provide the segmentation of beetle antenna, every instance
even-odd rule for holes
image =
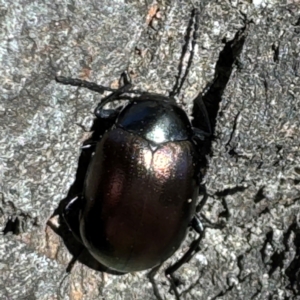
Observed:
[[[185,44],[184,44],[178,68],[178,74],[176,77],[176,81],[171,92],[169,94],[170,97],[173,97],[179,93],[185,81],[189,71],[190,66],[191,66],[194,54],[194,49],[195,47],[198,34],[199,20],[199,10],[195,8],[192,11],[191,16],[188,27],[187,32],[185,36]],[[182,74],[184,67],[184,61],[186,56],[188,52],[190,52],[189,58],[183,75]],[[191,49],[189,50],[189,49],[190,44],[191,45]]]
[[[67,77],[61,76],[56,76],[55,78],[56,82],[66,85],[68,85],[82,87],[86,88],[92,91],[98,92],[98,93],[102,94],[106,91],[114,92],[117,90],[111,88],[96,84],[97,83],[89,82],[84,80]]]
[[[121,76],[124,82],[124,85],[106,97],[102,99],[100,103],[97,106],[94,113],[95,113],[96,116],[100,116],[104,106],[108,103],[119,99],[120,95],[121,95],[129,91],[132,86],[132,85],[126,73],[124,71]]]

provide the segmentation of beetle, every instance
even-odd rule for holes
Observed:
[[[94,112],[97,118],[110,120],[112,125],[96,143],[91,145],[95,150],[88,168],[82,193],[69,201],[63,212],[63,216],[72,233],[88,250],[92,256],[109,270],[119,274],[150,269],[149,278],[154,288],[155,295],[161,299],[153,277],[162,263],[175,253],[184,239],[190,225],[200,236],[191,243],[189,250],[178,262],[165,271],[177,299],[179,298],[173,274],[181,265],[187,261],[198,251],[203,231],[202,224],[196,212],[196,207],[202,176],[201,166],[206,163],[200,145],[211,132],[209,118],[200,96],[193,101],[199,105],[204,124],[208,128],[208,132],[193,127],[185,111],[177,105],[173,95],[167,96],[134,90],[127,74],[122,73],[123,85],[115,90],[86,81],[58,76],[55,81],[63,84],[84,87],[97,92],[109,91],[112,93],[100,101]],[[124,107],[113,110],[104,109],[105,105],[112,101],[128,100]]]

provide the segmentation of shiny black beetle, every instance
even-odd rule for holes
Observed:
[[[114,124],[95,145],[95,151],[88,169],[82,194],[70,201],[64,210],[64,218],[74,234],[88,250],[94,258],[109,269],[118,273],[124,273],[143,270],[152,268],[149,277],[153,285],[156,296],[160,298],[154,279],[155,274],[161,264],[177,250],[185,237],[188,227],[192,226],[200,235],[191,245],[187,253],[175,264],[165,271],[178,300],[179,296],[172,273],[192,257],[199,248],[202,230],[202,226],[195,210],[202,176],[200,168],[204,159],[199,148],[206,135],[202,130],[193,128],[186,113],[176,103],[173,97],[165,96],[132,90],[128,76],[123,73],[124,86],[115,90],[84,81],[57,76],[56,80],[61,83],[84,87],[101,93],[105,90],[113,92],[101,101],[95,111],[96,118],[109,119]],[[128,104],[120,110],[105,110],[104,106],[111,101],[128,100]],[[201,97],[197,97],[194,102],[199,104],[205,123],[209,122]],[[68,217],[77,210],[77,223]]]

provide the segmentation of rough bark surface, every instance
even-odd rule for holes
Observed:
[[[177,99],[191,116],[193,109],[193,99],[201,92],[216,127],[205,182],[210,196],[201,213],[214,222],[226,222],[223,229],[207,229],[199,253],[176,273],[182,284],[178,287],[183,299],[300,299],[300,221],[299,217],[300,181],[300,2],[275,0],[255,1],[238,0],[218,1],[106,1],[38,1],[17,0],[0,2],[1,37],[0,52],[1,71],[0,134],[0,299],[156,299],[145,272],[118,276],[102,273],[83,260],[75,263],[69,275],[65,273],[78,249],[61,238],[59,219],[55,214],[69,193],[76,176],[82,143],[89,138],[94,117],[92,112],[102,95],[87,90],[58,84],[54,79],[56,74],[79,78],[116,88],[122,71],[128,70],[136,88],[167,95],[174,86],[189,20],[194,6],[200,10],[200,20],[193,60],[187,78]],[[161,295],[167,300],[175,297],[169,293],[170,286],[162,271],[182,255],[195,235],[191,232],[177,254],[167,261],[156,278]]]

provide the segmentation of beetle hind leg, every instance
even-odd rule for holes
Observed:
[[[152,269],[151,270],[148,274],[148,278],[152,285],[154,294],[158,300],[163,300],[163,299],[160,294],[158,290],[158,288],[155,280],[154,277],[158,271],[162,264],[161,264],[157,266]]]
[[[190,260],[200,249],[199,245],[202,239],[203,235],[204,234],[200,234],[200,236],[190,244],[189,250],[175,263],[166,269],[165,274],[171,285],[171,288],[175,294],[176,300],[180,300],[180,295],[178,291],[177,286],[178,279],[174,276],[174,272],[175,272],[184,264],[190,261]]]
[[[193,224],[193,221],[191,225],[200,235],[197,239],[192,242],[190,246],[188,251],[175,263],[167,268],[165,271],[165,275],[169,282],[170,282],[171,288],[171,289],[174,293],[176,300],[181,300],[180,295],[177,288],[178,284],[178,280],[174,275],[173,273],[177,271],[182,265],[190,261],[190,260],[200,249],[199,245],[202,239],[203,235],[203,228],[199,225],[199,221],[201,223],[199,219],[197,219]],[[152,269],[148,274],[148,277],[153,287],[153,290],[155,295],[158,300],[163,300],[158,290],[157,284],[156,283],[154,277],[158,271],[161,266],[161,264]],[[201,227],[201,229],[197,229]]]
[[[178,280],[174,275],[174,274],[181,266],[190,261],[193,257],[200,249],[200,243],[204,236],[204,227],[202,224],[202,220],[195,213],[195,215],[192,220],[190,225],[199,235],[199,237],[192,242],[187,252],[176,262],[172,265],[166,269],[165,274],[169,281],[171,285],[171,288],[175,294],[176,300],[180,300],[180,295],[177,288],[178,284]],[[223,225],[215,224],[214,224],[210,222],[205,218],[204,219],[205,227],[218,228],[223,228]],[[154,288],[155,283],[152,282],[150,276],[149,278]],[[154,290],[154,292],[156,296],[155,289]]]

